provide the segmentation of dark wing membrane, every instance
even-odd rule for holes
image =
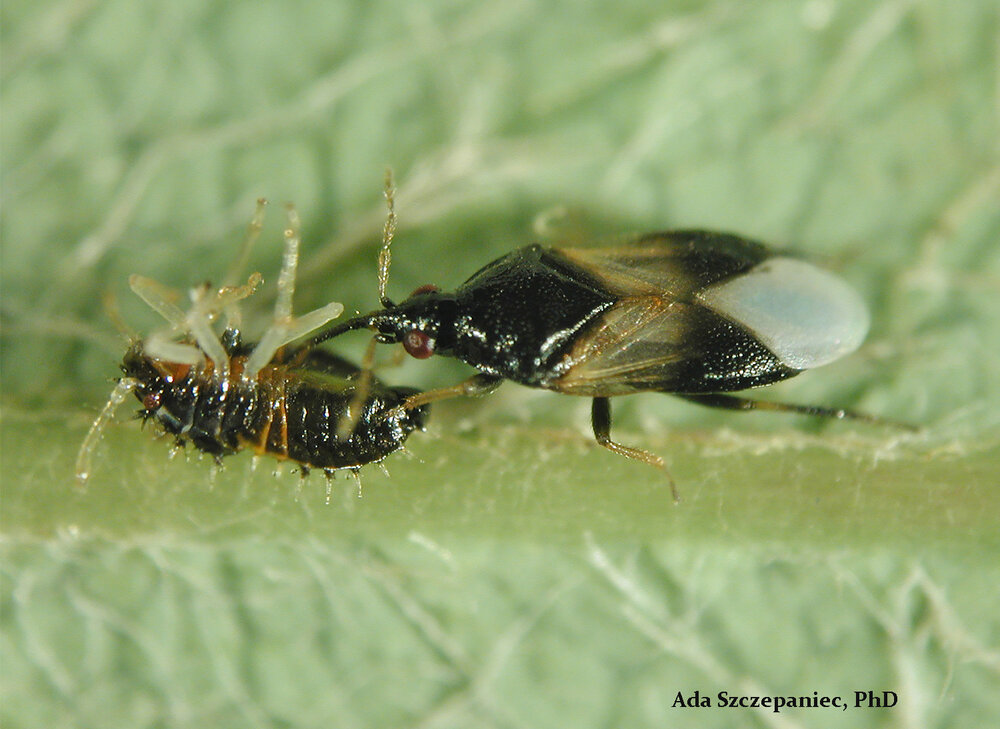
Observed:
[[[560,362],[553,367],[554,376],[544,383],[545,387],[565,393],[601,397],[645,391],[678,392],[725,392],[773,382],[795,375],[745,329],[706,308],[696,297],[704,288],[750,269],[773,254],[762,244],[733,235],[698,231],[678,231],[650,234],[630,244],[606,248],[563,248],[552,251],[619,298],[582,333]]]
[[[734,391],[771,383],[796,375],[798,371],[783,365],[771,351],[746,330],[699,304],[658,297],[626,297],[609,310],[587,331],[583,333],[555,369],[558,376],[544,383],[544,387],[569,394],[597,397],[612,396],[647,391],[682,393],[713,393]]]
[[[649,234],[629,244],[598,248],[558,248],[553,251],[603,284],[613,293],[620,296],[659,296],[683,301],[707,286],[747,270],[773,254],[763,244],[734,235],[696,230],[683,230]]]
[[[698,307],[661,297],[645,296],[625,298],[605,313],[593,331],[582,336],[557,368],[562,376],[545,386],[564,393],[593,396],[609,396],[647,390],[660,390],[675,378],[686,358],[689,309]]]

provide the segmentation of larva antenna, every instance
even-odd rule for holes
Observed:
[[[107,424],[112,418],[115,411],[126,399],[139,382],[131,378],[122,378],[116,385],[105,405],[92,424],[78,452],[75,469],[76,480],[79,488],[84,488],[91,474],[92,466],[92,455]]]

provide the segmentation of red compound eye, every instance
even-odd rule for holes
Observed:
[[[406,333],[402,340],[403,346],[407,353],[418,359],[426,359],[434,354],[433,342],[429,336],[423,332],[415,329]]]
[[[152,392],[145,395],[142,402],[144,409],[151,411],[157,410],[161,404],[161,398],[159,393],[156,392]]]
[[[410,294],[410,298],[423,294],[428,293],[433,293],[439,291],[439,287],[435,285],[431,284],[427,284],[421,286],[417,288]]]

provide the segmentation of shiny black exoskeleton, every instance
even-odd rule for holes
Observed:
[[[379,340],[385,343],[400,341],[416,357],[427,351],[457,358],[487,374],[537,387],[548,387],[563,368],[560,361],[585,328],[615,302],[615,297],[585,272],[535,244],[514,252],[488,265],[473,275],[453,293],[430,291],[418,293],[398,305],[372,314],[365,324],[377,331]]]
[[[300,221],[294,206],[288,205],[281,266],[272,320],[256,344],[243,344],[237,325],[242,319],[240,303],[254,294],[262,281],[261,273],[252,273],[242,285],[237,272],[261,230],[266,200],[260,199],[247,233],[240,258],[219,287],[207,281],[189,290],[190,306],[185,312],[177,304],[185,295],[139,273],[128,277],[131,290],[169,323],[169,328],[140,341],[132,336],[121,366],[124,373],[91,426],[78,451],[75,472],[78,484],[86,485],[92,470],[92,458],[103,431],[117,410],[132,394],[142,403],[141,418],[159,423],[180,444],[188,443],[218,459],[243,449],[298,463],[304,475],[311,468],[323,469],[329,477],[338,469],[356,470],[402,448],[410,432],[423,426],[427,416],[426,403],[410,403],[417,390],[386,386],[372,375],[371,351],[362,369],[332,354],[293,344],[341,314],[344,305],[332,301],[300,317],[293,316],[293,300],[300,248]]]
[[[378,462],[401,447],[412,430],[423,428],[427,415],[427,406],[406,410],[400,407],[408,397],[419,392],[411,388],[389,387],[371,376],[360,402],[362,409],[350,433],[344,436],[337,433],[355,399],[361,370],[346,360],[321,350],[293,352],[265,366],[249,383],[238,376],[241,366],[252,351],[254,345],[242,345],[236,337],[227,346],[233,377],[224,385],[203,370],[164,362],[147,356],[141,344],[132,345],[123,359],[122,371],[136,383],[132,392],[143,405],[140,416],[157,421],[181,443],[189,442],[197,449],[220,458],[248,447],[259,453],[298,462],[304,469],[357,469],[366,464]]]
[[[407,408],[452,396],[485,394],[507,379],[529,386],[593,398],[592,423],[597,442],[608,449],[666,470],[660,457],[610,440],[610,397],[648,391],[671,393],[706,406],[740,410],[769,409],[832,417],[878,420],[844,410],[763,402],[728,394],[734,391],[774,383],[856,350],[868,329],[868,313],[858,295],[839,278],[803,261],[776,253],[760,243],[729,234],[687,230],[651,234],[623,245],[604,248],[544,248],[535,244],[513,252],[483,267],[450,294],[423,286],[398,305],[384,295],[394,219],[389,188],[390,215],[380,259],[381,309],[333,326],[311,340],[314,344],[354,329],[372,329],[381,343],[401,342],[408,353],[422,359],[437,353],[459,358],[480,371],[464,383],[407,398]]]
[[[432,353],[455,357],[491,376],[569,394],[608,396],[651,390],[674,393],[720,393],[769,384],[792,376],[802,371],[788,366],[744,328],[696,302],[696,294],[714,283],[745,272],[772,254],[763,245],[734,236],[691,231],[669,234],[672,239],[685,242],[670,258],[674,291],[655,290],[659,300],[674,308],[668,319],[649,309],[649,296],[637,278],[643,270],[635,266],[630,279],[617,279],[581,251],[549,249],[534,245],[519,249],[483,267],[452,293],[422,290],[401,303],[334,327],[323,338],[352,328],[371,327],[383,343],[401,342],[416,358]],[[634,318],[640,325],[642,316],[659,319],[654,332],[638,325],[631,338],[621,336]],[[609,364],[612,358],[619,360],[601,378],[583,377],[584,373]],[[604,316],[607,311],[623,303],[625,323]],[[662,245],[666,236],[656,235],[645,240]],[[662,362],[664,347],[670,346],[670,360]]]

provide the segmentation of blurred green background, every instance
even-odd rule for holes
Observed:
[[[983,727],[1000,715],[1000,344],[1000,12],[991,0],[688,2],[232,2],[67,0],[49,3],[5,2],[0,10],[2,106],[2,582],[0,721],[5,727]],[[99,447],[88,491],[74,490],[72,464],[85,431],[110,391],[124,346],[102,303],[114,299],[129,327],[147,333],[160,322],[126,287],[132,272],[181,288],[222,274],[233,258],[257,197],[296,202],[305,224],[298,312],[334,299],[357,311],[375,307],[375,257],[384,211],[380,188],[386,164],[396,169],[399,227],[389,291],[397,298],[428,281],[452,288],[487,261],[532,239],[535,216],[564,208],[572,225],[601,236],[690,225],[729,230],[798,249],[849,279],[872,305],[873,331],[859,353],[764,392],[772,400],[847,406],[926,426],[922,433],[767,414],[725,414],[653,394],[616,401],[615,437],[666,456],[684,499],[676,507],[658,474],[593,446],[588,402],[508,385],[486,400],[436,404],[430,429],[378,468],[332,485],[237,455],[216,475],[207,460],[177,458],[121,411]],[[676,709],[676,695],[853,695],[854,690],[897,691],[894,709]],[[280,257],[281,206],[274,205],[250,266],[270,284],[250,303],[250,329],[265,322]],[[426,387],[450,384],[470,371],[443,358],[385,370],[388,382]],[[364,335],[336,344],[357,358]]]

